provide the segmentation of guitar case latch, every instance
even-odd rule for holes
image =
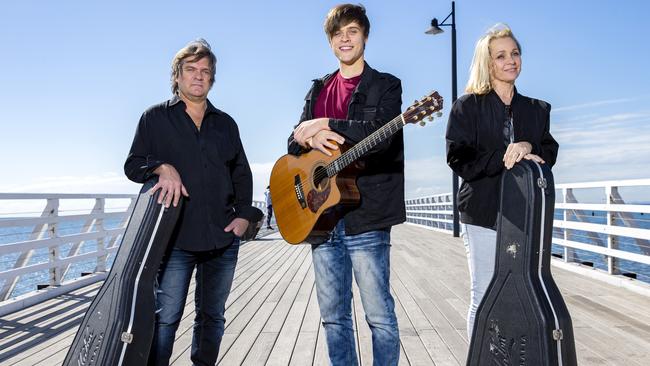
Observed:
[[[128,344],[132,343],[133,339],[133,334],[131,333],[123,332],[120,337],[121,341]]]

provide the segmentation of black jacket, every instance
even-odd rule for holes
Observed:
[[[404,188],[404,167],[403,134],[400,130],[387,140],[377,145],[359,160],[362,169],[357,178],[357,184],[361,198],[360,205],[344,216],[346,234],[354,235],[373,230],[385,229],[405,221]],[[359,83],[351,98],[348,108],[348,120],[329,119],[329,128],[344,137],[347,144],[354,145],[390,121],[401,113],[401,83],[399,79],[390,74],[376,71],[366,63]],[[312,119],[316,100],[325,84],[333,74],[329,74],[322,78],[313,80],[313,84],[305,98],[305,103],[300,122]],[[289,138],[288,153],[299,156],[304,150],[296,143],[292,134]]]
[[[447,164],[463,179],[458,196],[458,208],[461,214],[461,222],[489,228],[495,228],[499,202],[500,182],[500,175],[505,168],[502,160],[506,150],[503,129],[507,117],[505,105],[494,91],[484,95],[468,94],[461,97],[454,103],[449,118],[446,134]],[[549,133],[549,119],[551,107],[549,103],[518,94],[516,89],[511,103],[514,131],[514,142],[525,141],[532,145],[532,153],[541,156],[551,168],[556,160],[559,145]]]
[[[153,175],[153,171],[164,162],[172,165],[180,174],[182,182],[190,196],[185,199],[180,217],[172,238],[173,245],[185,250],[196,251],[206,251],[222,248],[231,244],[235,238],[233,232],[224,232],[224,228],[236,217],[244,218],[250,221],[259,220],[258,210],[252,206],[252,174],[240,138],[236,123],[229,115],[216,108],[209,102],[200,131],[185,111],[185,103],[176,96],[170,100],[147,109],[143,114],[138,125],[132,145],[124,166],[125,173],[130,180],[141,184]]]

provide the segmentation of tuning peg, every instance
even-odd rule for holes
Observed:
[[[416,121],[419,119],[417,115],[413,115],[415,116],[412,116],[412,119]]]
[[[426,121],[423,120],[419,122],[420,126],[425,126],[426,125]]]
[[[439,110],[436,114],[436,117],[442,117],[443,113],[440,111]]]
[[[433,121],[434,119],[434,117],[433,116],[429,116],[428,119],[429,121]]]
[[[423,114],[421,115],[426,116],[427,112],[425,111],[421,111],[420,114]]]

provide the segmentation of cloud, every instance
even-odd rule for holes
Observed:
[[[405,161],[405,197],[408,199],[418,197],[451,192],[452,174],[451,169],[447,166],[445,157],[441,156],[433,156],[435,157],[424,159],[410,159]]]
[[[637,95],[639,96],[624,98],[613,99],[607,100],[595,101],[579,104],[569,106],[565,106],[551,109],[554,112],[564,112],[577,110],[581,109],[599,107],[607,105],[617,104],[631,102],[647,98],[649,95]]]
[[[253,175],[253,200],[264,201],[264,192],[269,183],[271,172],[275,162],[266,162],[262,163],[250,163],[251,170]]]
[[[25,182],[24,184],[0,185],[0,192],[15,193],[103,193],[132,194],[138,193],[139,185],[128,180],[122,173],[110,172],[107,172],[94,175],[39,177],[37,181]]]
[[[637,113],[623,113],[606,115],[596,114],[581,115],[566,119],[555,119],[551,122],[553,131],[561,130],[580,129],[591,128],[596,127],[601,129],[608,128],[615,128],[619,129],[623,128],[630,129],[640,128],[642,123],[646,122],[650,117],[650,112],[641,112]]]
[[[632,101],[634,99],[626,98],[620,98],[622,99],[605,100],[586,103],[569,106],[554,108],[553,109],[554,112],[563,112],[570,111],[578,109],[591,108],[605,105],[621,103],[628,102]]]
[[[557,163],[554,169],[557,182],[574,182],[630,179],[647,177],[647,158],[650,154],[650,130],[647,126],[650,121],[650,112],[643,112],[617,113],[586,118],[573,117],[574,123],[564,123],[552,129],[553,135],[560,144],[560,150]]]
[[[51,194],[54,198],[58,194],[126,194],[130,195],[139,193],[139,185],[129,181],[122,173],[107,172],[96,175],[65,176],[51,177],[39,177],[37,181],[33,181],[18,185],[0,185],[0,193],[42,193]],[[36,216],[42,215],[47,202],[43,197],[38,199],[4,199],[0,201],[0,218],[13,217]],[[95,205],[95,199],[64,199],[59,200],[58,215],[80,214],[89,213]],[[129,205],[131,199],[108,199],[104,202],[106,211],[124,211]]]

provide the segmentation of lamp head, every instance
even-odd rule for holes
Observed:
[[[437,18],[433,18],[431,21],[431,26],[426,32],[425,30],[425,34],[429,34],[434,35],[445,32],[444,31],[444,30],[439,27]]]

